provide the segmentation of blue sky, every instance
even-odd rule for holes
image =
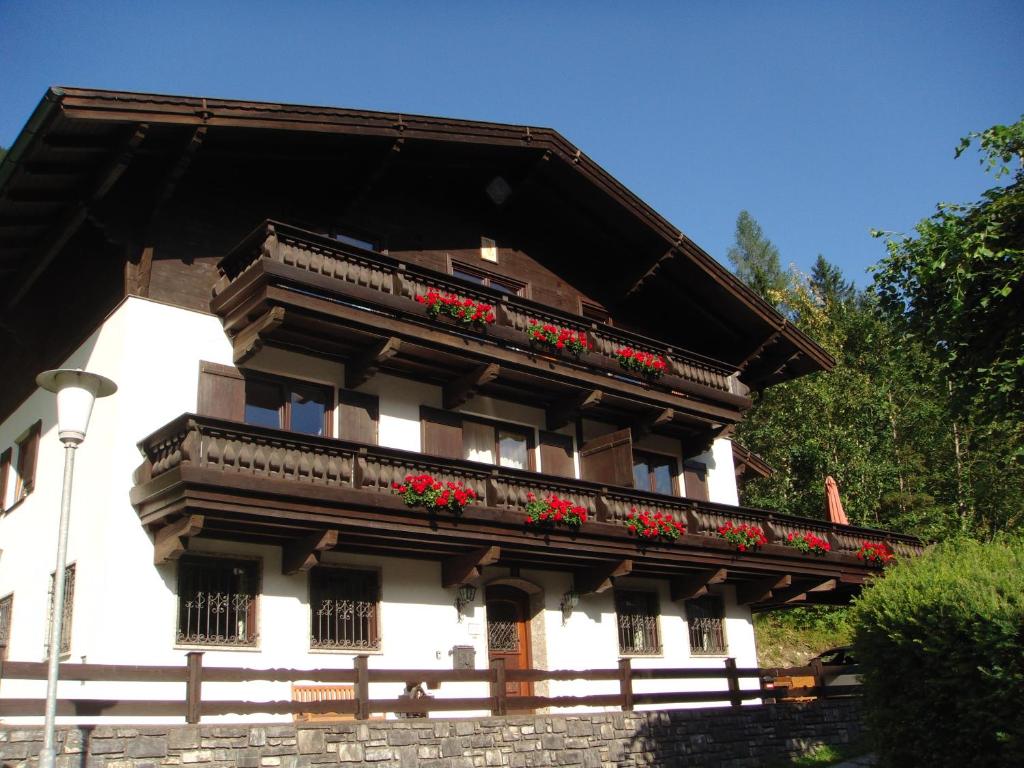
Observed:
[[[8,147],[49,84],[344,106],[554,126],[722,262],[740,209],[751,210],[788,262],[806,270],[820,252],[864,285],[865,268],[884,254],[883,244],[869,237],[870,228],[905,231],[942,201],[969,201],[990,184],[973,157],[953,161],[953,150],[962,134],[997,123],[1015,121],[1024,110],[1024,2],[601,2],[248,2],[0,2],[0,144]]]

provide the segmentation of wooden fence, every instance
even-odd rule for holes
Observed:
[[[850,667],[809,667],[786,669],[741,668],[729,657],[720,668],[635,668],[629,659],[621,659],[617,668],[581,670],[506,669],[503,660],[494,660],[487,669],[369,669],[369,656],[356,656],[352,669],[264,669],[203,666],[203,652],[187,652],[185,666],[147,666],[61,663],[61,681],[110,682],[185,683],[185,700],[58,698],[57,715],[78,717],[183,716],[187,723],[198,723],[203,716],[264,714],[321,715],[329,713],[361,720],[383,712],[425,717],[430,712],[489,711],[493,716],[551,707],[613,707],[628,711],[639,705],[691,704],[727,701],[733,707],[750,700],[772,701],[797,696],[826,696],[855,694],[857,686],[826,686],[827,676],[850,672]],[[202,699],[203,683],[300,682],[352,685],[352,698],[323,701],[259,701]],[[369,688],[371,683],[404,683],[408,689],[422,682],[432,690],[444,683],[488,683],[488,697],[443,698],[434,696],[371,699]],[[571,681],[618,681],[618,691],[611,693],[557,696],[509,695],[507,689],[512,682]],[[725,690],[703,691],[635,692],[633,682],[650,680],[725,680]],[[42,662],[0,661],[0,680],[46,680],[46,664]],[[0,717],[43,715],[44,698],[0,698]],[[813,675],[816,686],[790,689],[774,688],[764,680],[779,675]],[[757,689],[741,689],[740,679],[757,679]]]

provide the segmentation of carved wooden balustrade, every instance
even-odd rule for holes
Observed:
[[[835,553],[855,553],[864,541],[886,542],[898,555],[919,555],[924,545],[914,537],[790,516],[769,511],[694,500],[579,480],[567,479],[517,469],[453,460],[385,447],[310,436],[186,413],[142,441],[139,446],[146,459],[135,477],[137,487],[185,464],[223,473],[283,481],[290,484],[344,489],[366,493],[366,506],[373,506],[372,495],[393,495],[392,483],[401,483],[407,475],[429,474],[438,480],[460,482],[477,493],[486,509],[524,513],[530,493],[541,499],[552,493],[587,509],[595,522],[623,524],[632,508],[666,515],[686,524],[688,534],[718,539],[718,528],[728,522],[753,524],[762,528],[770,543],[782,543],[790,532],[810,532],[829,540]]]
[[[487,336],[503,346],[532,352],[526,330],[531,321],[539,321],[577,331],[585,331],[595,349],[577,360],[567,353],[562,356],[564,363],[599,369],[617,377],[638,382],[651,389],[669,391],[695,385],[745,401],[745,389],[737,382],[733,371],[724,364],[630,332],[471,283],[437,272],[403,263],[391,257],[332,240],[278,222],[266,222],[218,264],[222,274],[213,291],[217,298],[257,263],[268,261],[303,270],[313,276],[331,278],[330,292],[342,295],[350,294],[353,303],[375,303],[392,312],[404,313],[411,319],[422,320],[423,310],[414,299],[432,289],[495,306],[496,319]],[[668,367],[666,375],[652,381],[623,369],[614,353],[624,346],[663,357]]]

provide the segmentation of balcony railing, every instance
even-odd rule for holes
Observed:
[[[586,333],[595,348],[578,363],[661,391],[705,389],[710,397],[716,392],[734,404],[746,404],[745,389],[737,382],[733,369],[722,363],[604,323],[595,322],[519,297],[509,295],[444,274],[400,262],[395,258],[342,243],[277,222],[266,222],[218,264],[223,275],[214,288],[215,299],[229,289],[236,280],[256,264],[267,261],[302,270],[322,281],[323,276],[331,279],[330,292],[362,304],[375,302],[391,311],[403,311],[420,321],[424,312],[414,298],[432,289],[494,305],[497,320],[488,335],[532,353],[526,331],[531,319]],[[614,352],[625,347],[661,356],[669,366],[666,374],[654,382],[632,375],[620,366]],[[563,355],[563,363],[577,365],[571,356]]]
[[[402,482],[407,475],[428,474],[441,481],[458,481],[473,489],[489,508],[525,514],[529,493],[541,496],[553,493],[591,510],[597,522],[621,523],[633,507],[667,515],[686,524],[688,534],[718,538],[717,529],[729,521],[761,526],[770,543],[781,543],[790,532],[810,532],[829,541],[834,553],[855,553],[864,541],[886,542],[897,555],[919,555],[924,545],[915,537],[786,515],[769,511],[694,500],[580,480],[565,479],[522,470],[447,459],[385,447],[303,435],[186,413],[142,441],[139,446],[147,459],[134,478],[138,487],[187,462],[196,467],[305,485],[361,491],[370,494],[393,494],[392,482]]]

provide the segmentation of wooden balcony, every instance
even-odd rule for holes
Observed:
[[[278,223],[267,221],[218,264],[222,273],[211,304],[233,342],[236,363],[243,363],[264,345],[297,349],[346,362],[348,387],[355,387],[380,370],[443,385],[448,407],[478,393],[547,408],[550,427],[555,428],[581,413],[623,425],[635,425],[683,439],[694,438],[706,444],[709,434],[738,421],[751,400],[726,365],[620,329],[551,309],[527,299],[509,295]],[[443,318],[433,320],[416,298],[431,289],[494,305],[497,322],[476,332]],[[578,359],[532,346],[525,331],[533,319],[587,334],[595,349]],[[662,356],[669,367],[665,375],[652,381],[622,369],[614,353],[623,346]]]
[[[740,601],[762,607],[793,602],[845,602],[874,569],[853,556],[864,540],[885,541],[898,556],[913,556],[922,550],[921,542],[911,537],[787,516],[766,511],[697,501],[465,461],[448,460],[394,449],[307,436],[186,413],[139,443],[146,460],[137,470],[131,499],[143,523],[154,532],[157,563],[178,557],[194,535],[283,546],[285,573],[311,568],[325,549],[442,561],[444,587],[474,579],[485,565],[573,571],[579,592],[607,590],[615,576],[631,574],[671,579],[673,600],[702,594],[710,583],[735,582]],[[429,514],[422,508],[405,506],[390,484],[422,472],[444,481],[462,481],[484,500],[456,515]],[[588,509],[592,518],[577,532],[561,528],[538,532],[523,525],[528,494],[556,494]],[[632,507],[662,513],[686,524],[687,533],[672,543],[642,543],[628,533],[623,521]],[[716,531],[726,521],[753,523],[764,528],[770,542],[757,553],[737,553]],[[790,531],[809,531],[830,541],[833,551],[824,557],[803,555],[780,543]]]

